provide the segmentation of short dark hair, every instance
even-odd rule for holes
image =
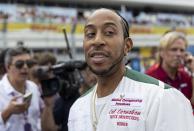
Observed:
[[[34,59],[36,59],[38,64],[41,65],[48,65],[50,63],[52,65],[56,64],[57,60],[54,54],[50,52],[40,52],[42,53],[34,54],[36,55],[33,57],[37,57]]]
[[[2,74],[6,73],[5,62],[4,63],[6,53],[8,50],[8,48],[4,49],[0,52],[0,75],[4,75]]]
[[[20,55],[26,54],[30,54],[30,50],[25,47],[19,47],[15,48],[14,49],[12,48],[7,50],[4,61],[5,62],[5,66],[7,66],[11,64],[12,64],[13,57]]]
[[[117,11],[113,9],[107,8],[100,8],[96,10],[96,11],[99,10],[103,9],[108,10],[113,12],[121,18],[121,23],[123,31],[123,35],[124,39],[129,37],[129,25],[126,19]],[[95,12],[95,11],[94,11],[94,12]]]
[[[103,9],[107,9],[112,11],[118,15],[121,19],[121,22],[123,30],[124,39],[129,37],[129,25],[126,19],[117,11],[113,9],[105,8],[101,8]]]

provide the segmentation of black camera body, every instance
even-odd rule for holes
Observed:
[[[68,99],[76,93],[77,93],[81,83],[82,83],[83,79],[83,78],[81,75],[80,70],[81,70],[85,69],[87,65],[86,62],[80,61],[76,60],[78,61],[74,61],[62,62],[58,64],[51,66],[52,67],[46,66],[40,66],[35,70],[36,75],[40,81],[42,90],[42,96],[44,97],[51,96],[59,92],[60,96],[64,99]]]

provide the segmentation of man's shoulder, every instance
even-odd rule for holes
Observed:
[[[128,69],[127,70],[125,76],[126,77],[142,84],[150,84],[154,86],[163,86],[164,89],[166,89],[170,88],[170,86],[155,78],[147,75],[148,74],[144,74],[134,70]]]
[[[153,65],[145,71],[145,75],[146,74],[153,77],[157,76],[159,72],[160,73],[161,72],[161,68],[159,64],[155,64]]]

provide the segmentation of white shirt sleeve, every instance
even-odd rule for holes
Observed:
[[[146,130],[151,131],[194,131],[194,117],[192,113],[192,108],[190,103],[188,99],[181,93],[178,90],[174,89],[165,89],[160,97],[157,98],[154,102],[151,108],[146,121]]]

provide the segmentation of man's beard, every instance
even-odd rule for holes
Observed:
[[[115,67],[121,63],[124,57],[124,51],[122,51],[121,55],[116,59],[108,69],[103,69],[105,70],[98,71],[94,69],[89,65],[88,66],[92,72],[98,76],[107,76],[111,75],[112,72],[114,72]]]

